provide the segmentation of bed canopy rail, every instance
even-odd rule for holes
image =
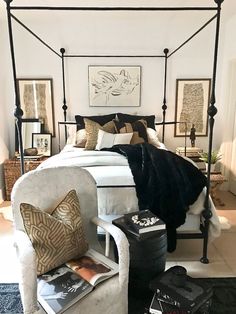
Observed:
[[[208,161],[209,165],[207,173],[207,191],[205,201],[205,208],[203,212],[203,216],[205,220],[204,225],[204,243],[203,256],[201,260],[204,263],[208,263],[207,252],[209,221],[212,215],[209,202],[211,156],[213,139],[214,117],[217,113],[215,94],[216,78],[219,41],[221,6],[224,0],[214,0],[217,6],[203,7],[151,7],[95,7],[53,6],[11,6],[12,0],[4,0],[6,4],[8,26],[11,57],[14,83],[15,103],[15,110],[14,114],[16,118],[17,134],[18,134],[21,165],[21,173],[24,174],[24,159],[22,137],[21,131],[23,111],[22,111],[20,103],[19,92],[17,88],[17,75],[14,48],[13,32],[12,27],[12,18],[36,38],[49,49],[62,59],[63,92],[63,106],[62,106],[65,122],[67,115],[67,106],[66,102],[64,60],[66,58],[81,57],[85,58],[92,57],[114,57],[118,58],[127,57],[146,57],[144,58],[153,57],[164,58],[165,62],[164,80],[163,103],[162,107],[163,113],[163,119],[162,123],[163,127],[163,141],[165,133],[167,102],[166,96],[167,82],[167,60],[184,46],[214,20],[216,19],[215,39],[214,50],[212,85],[210,104],[208,111],[209,137],[208,150]],[[65,54],[64,48],[60,49],[61,54],[57,52],[47,44],[10,12],[12,11],[20,11],[18,10],[33,11],[133,11],[135,12],[142,11],[213,11],[217,13],[191,36],[170,53],[166,47],[164,50],[164,55],[137,55],[133,56],[127,55],[83,55],[85,54],[77,55]]]

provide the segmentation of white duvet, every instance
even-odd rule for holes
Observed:
[[[43,162],[37,169],[65,166],[77,165],[86,169],[91,173],[97,183],[98,191],[98,210],[100,216],[109,215],[119,215],[138,210],[138,201],[136,195],[133,178],[127,159],[123,156],[117,153],[105,151],[86,151],[82,149],[71,147],[67,147],[67,149],[58,154],[51,157]],[[211,203],[211,208],[213,215],[210,222],[209,237],[211,239],[220,236],[220,223],[213,203],[210,199]],[[188,214],[199,215],[204,207],[205,189],[204,189],[194,204],[190,206]]]

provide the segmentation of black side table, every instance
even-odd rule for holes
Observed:
[[[124,217],[120,217],[120,218],[113,220],[113,224],[120,228],[126,235],[130,245],[130,258],[129,281],[129,289],[130,293],[136,293],[141,294],[146,292],[149,287],[149,282],[159,274],[165,270],[167,247],[167,237],[166,230],[163,230],[152,232],[147,233],[141,236],[136,236],[127,229]],[[115,257],[117,254],[115,251]]]

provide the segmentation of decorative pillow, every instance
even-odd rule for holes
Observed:
[[[80,207],[78,198],[75,190],[71,190],[54,210],[50,214],[40,210],[32,205],[24,203],[20,204],[20,209],[26,231],[31,241],[36,253],[37,259],[37,275],[43,274],[50,270],[59,266],[71,259],[76,258],[84,254],[88,248],[80,215]]]
[[[132,140],[131,138],[130,144],[136,144],[141,143],[148,142],[148,139],[146,129],[147,125],[145,120],[139,120],[132,123],[126,123],[114,120],[113,119],[115,126],[116,132],[119,133],[133,133]]]
[[[85,150],[94,150],[96,146],[98,137],[98,133],[99,129],[100,129],[109,133],[115,133],[115,126],[113,121],[111,121],[102,126],[100,124],[86,118],[84,120],[87,137],[87,141],[85,146]]]
[[[86,131],[85,129],[81,129],[77,131],[76,134],[75,145],[73,146],[83,148],[86,146],[87,136]]]
[[[71,144],[74,145],[76,144],[76,134],[77,126],[75,125],[68,125],[66,126],[67,132],[67,139],[66,144],[70,144],[69,145]]]
[[[103,115],[95,116],[87,116],[75,115],[75,119],[77,124],[77,130],[79,129],[83,129],[85,128],[85,124],[84,119],[86,118],[93,121],[98,123],[102,126],[110,121],[111,121],[116,118],[116,113],[112,113],[114,114]]]
[[[130,144],[131,139],[133,135],[133,133],[118,134],[114,134],[108,133],[102,130],[99,130],[98,133],[98,137],[97,141],[96,150],[99,150],[103,148],[109,148],[113,146],[113,145],[122,144]]]
[[[147,128],[148,143],[149,143],[158,148],[162,148],[164,144],[159,141],[158,137],[157,133],[158,134],[156,131],[151,128]]]
[[[128,123],[132,123],[138,120],[145,120],[147,124],[147,127],[151,128],[155,130],[155,115],[144,116],[138,115],[133,115],[121,113],[117,113],[118,120],[122,122]]]

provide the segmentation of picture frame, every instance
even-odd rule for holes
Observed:
[[[32,133],[41,133],[42,131],[42,121],[39,120],[41,119],[22,119],[22,125],[21,130],[22,138],[23,150],[32,147]],[[19,153],[19,145],[18,134],[16,124],[15,125],[15,152],[18,153]]]
[[[54,110],[53,97],[53,82],[51,78],[17,78],[17,83],[20,101],[20,106],[24,113],[22,118],[27,119],[40,119],[43,123],[43,131],[47,133],[51,133],[54,138],[55,134]]]
[[[33,147],[37,148],[38,152],[38,155],[41,155],[49,157],[52,155],[52,134],[50,133],[32,133],[32,147]]]
[[[141,105],[141,66],[137,65],[131,65],[133,66],[125,65],[122,66],[118,65],[88,65],[88,76],[89,98],[89,107],[137,107]]]
[[[185,130],[190,135],[191,128],[195,128],[195,135],[198,137],[203,137],[208,135],[208,115],[207,113],[210,101],[211,79],[207,78],[197,79],[176,79],[176,96],[175,117],[175,121],[178,122],[175,126],[174,131],[174,137],[185,137]]]

